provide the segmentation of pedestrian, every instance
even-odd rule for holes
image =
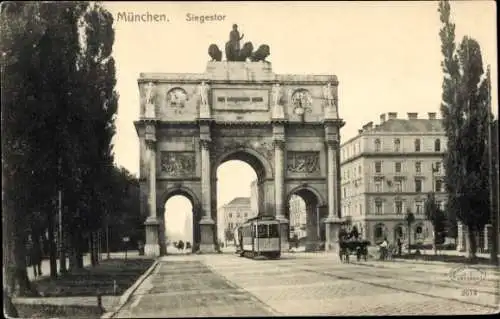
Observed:
[[[397,240],[398,252],[398,256],[401,256],[402,254],[402,242],[400,237],[399,236]]]
[[[380,258],[381,260],[385,260],[387,256],[387,252],[388,246],[387,238],[384,237],[384,239],[382,243],[380,245]]]
[[[33,242],[32,244],[30,257],[33,268],[35,278],[42,275],[41,265],[42,263],[42,253],[41,244],[39,239],[37,236],[33,236]]]

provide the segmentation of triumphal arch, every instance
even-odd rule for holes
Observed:
[[[207,64],[205,73],[143,73],[138,80],[141,100],[140,118],[135,124],[140,143],[140,187],[148,204],[141,205],[148,217],[145,222],[146,238],[145,253],[154,256],[166,253],[164,220],[164,204],[173,195],[184,195],[192,201],[194,219],[194,251],[211,252],[216,251],[217,233],[216,171],[219,165],[229,160],[238,159],[250,164],[256,171],[258,178],[259,214],[275,215],[281,222],[282,247],[288,251],[289,223],[288,200],[292,194],[300,194],[307,202],[307,214],[317,214],[315,218],[308,218],[308,226],[315,227],[318,222],[325,225],[326,249],[337,249],[336,241],[340,222],[340,200],[339,131],[344,123],[339,117],[337,98],[338,81],[335,75],[274,74],[270,62],[257,58],[246,61],[231,59],[225,61],[215,58]],[[310,243],[319,242],[320,234],[313,231],[308,236]],[[234,176],[234,187],[240,187],[238,176]]]

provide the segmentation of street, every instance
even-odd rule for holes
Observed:
[[[146,317],[229,316],[322,315],[394,315],[479,314],[496,312],[499,294],[498,289],[499,272],[490,267],[481,267],[485,275],[480,282],[455,282],[450,274],[461,265],[429,264],[398,261],[384,262],[374,261],[346,264],[332,261],[333,256],[328,254],[310,254],[304,253],[286,254],[279,260],[253,260],[226,253],[217,255],[191,255],[162,257],[158,265],[115,315],[115,318]]]

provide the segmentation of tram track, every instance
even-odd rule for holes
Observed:
[[[436,298],[448,301],[452,301],[470,305],[489,309],[498,310],[498,306],[486,304],[450,297],[443,296],[415,290],[400,287],[396,287],[397,283],[392,285],[391,284],[379,283],[368,280],[345,275],[335,274],[334,270],[328,271],[321,271],[313,269],[300,267],[291,265],[286,266],[297,270],[317,274],[342,280],[346,280],[369,285],[374,287],[390,289],[395,291],[408,293],[432,298]],[[414,284],[424,285],[428,288],[432,285],[439,286],[443,288],[456,289],[460,287],[447,285],[430,283],[431,282],[408,280],[401,278],[386,276],[382,276],[367,272],[351,271],[350,269],[349,274],[375,277],[381,279],[394,279],[397,281],[401,281]],[[495,296],[498,303],[498,295],[490,292],[477,290],[479,293],[483,293]],[[305,265],[306,267],[311,265]]]
[[[459,285],[447,284],[440,282],[434,282],[404,278],[405,274],[395,271],[395,273],[386,276],[378,273],[362,271],[361,267],[371,267],[382,270],[391,271],[391,267],[386,267],[367,264],[354,263],[340,264],[344,266],[355,266],[351,268],[344,268],[340,270],[343,274],[334,273],[339,269],[333,268],[327,271],[314,269],[319,263],[307,263],[299,265],[289,260],[284,263],[278,263],[273,266],[285,269],[292,269],[329,277],[344,280],[365,284],[373,287],[389,289],[394,291],[401,292],[449,301],[456,302],[463,304],[480,307],[485,309],[494,310],[498,310],[500,295],[498,291],[494,292],[489,291],[468,285]],[[452,290],[456,292],[461,289],[472,289],[478,293],[494,297],[494,304],[476,302],[469,300],[465,300],[449,296],[445,296],[428,292],[433,287]],[[375,282],[369,278],[389,280],[395,280],[393,284]],[[443,275],[442,272],[415,270],[415,272],[424,273],[433,273],[437,275]],[[398,282],[408,284],[414,286],[411,288],[403,287],[404,285],[398,285]],[[258,260],[253,261],[258,262]]]

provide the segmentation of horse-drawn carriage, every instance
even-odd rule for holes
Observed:
[[[371,243],[367,240],[361,240],[354,238],[342,238],[339,242],[339,254],[341,262],[349,262],[349,256],[355,253],[357,261],[361,260],[362,257],[365,262],[367,260],[368,252],[368,247]]]

